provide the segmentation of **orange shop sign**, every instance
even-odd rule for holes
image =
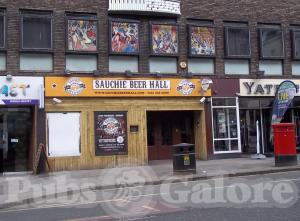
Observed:
[[[207,79],[184,79],[162,78],[158,79],[144,78],[132,78],[128,79],[124,78],[104,78],[82,77],[45,77],[45,97],[53,97],[57,96],[62,97],[70,97],[68,96],[77,97],[170,97],[187,96],[191,97],[204,96],[211,96],[211,92],[210,85],[206,85]]]

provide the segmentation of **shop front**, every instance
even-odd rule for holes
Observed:
[[[251,154],[256,153],[257,131],[256,122],[259,124],[260,142],[261,152],[267,155],[273,155],[274,150],[271,132],[271,121],[273,102],[277,87],[286,79],[240,79],[239,107],[240,111],[241,142],[242,146],[242,152]],[[300,94],[299,91],[284,116],[281,122],[288,122],[296,124],[296,137],[295,137],[298,148],[300,144],[300,123],[299,119],[300,107]],[[296,84],[299,89],[300,80],[296,80],[292,80]]]
[[[196,148],[197,159],[207,159],[206,136],[205,116],[204,105],[199,99],[211,96],[211,91],[204,81],[199,79],[151,78],[128,78],[58,77],[46,77],[45,81],[46,97],[45,107],[47,119],[46,129],[47,133],[47,150],[50,164],[54,170],[69,170],[111,167],[126,165],[139,165],[146,164],[153,160],[172,159],[172,145],[183,142],[194,143]]]
[[[268,156],[272,156],[274,151],[272,136],[271,121],[273,103],[277,87],[286,79],[215,79],[212,88],[212,94],[209,113],[211,117],[206,117],[207,125],[212,125],[211,128],[207,128],[207,134],[208,140],[212,140],[212,144],[208,146],[208,154],[209,158],[216,158],[239,157],[243,154],[255,154],[257,151],[257,133],[259,133],[260,152]],[[298,150],[300,146],[300,94],[299,90],[285,114],[281,122],[291,122],[296,124],[296,142]],[[300,80],[292,80],[299,89]]]
[[[1,86],[0,115],[0,174],[31,171],[32,169],[33,161],[36,145],[38,141],[37,123],[38,119],[42,118],[43,99],[44,97],[43,90],[44,81],[42,77],[27,77],[3,76],[0,79]]]

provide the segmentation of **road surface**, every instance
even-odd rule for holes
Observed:
[[[283,173],[227,178],[217,177],[215,179],[176,183],[169,182],[162,185],[153,185],[121,188],[115,189],[87,191],[55,199],[45,199],[39,202],[34,202],[29,205],[19,206],[7,209],[0,210],[0,221],[54,221],[58,220],[71,221],[91,221],[114,220],[135,220],[160,221],[173,220],[224,221],[240,220],[255,221],[289,221],[300,221],[300,205],[299,200],[300,180],[300,172],[287,172]]]

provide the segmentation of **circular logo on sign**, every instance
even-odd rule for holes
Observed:
[[[77,95],[79,95],[84,89],[85,88],[85,84],[78,78],[71,78],[66,84],[64,88],[66,92],[74,96]]]
[[[124,142],[124,138],[122,136],[118,136],[117,138],[117,142],[121,144],[122,143]]]
[[[185,79],[181,81],[180,82],[177,87],[177,91],[178,91],[184,95],[190,95],[193,91],[195,89],[195,85],[189,80]]]
[[[106,119],[101,126],[106,133],[111,135],[115,134],[118,130],[120,126],[120,124],[115,118],[111,117],[110,117]]]
[[[205,78],[201,80],[201,84],[202,90],[206,92],[209,88],[210,86],[211,83],[212,85],[212,80],[210,79]]]

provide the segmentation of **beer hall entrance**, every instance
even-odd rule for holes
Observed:
[[[149,161],[156,160],[163,160],[172,159],[172,145],[180,143],[195,143],[194,132],[194,111],[153,111],[151,112],[147,112],[147,133],[148,153],[148,157]]]

